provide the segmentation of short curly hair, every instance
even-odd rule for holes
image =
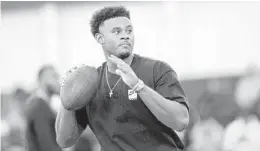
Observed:
[[[113,6],[109,7],[104,7],[103,9],[99,10],[94,13],[90,22],[91,30],[93,36],[95,36],[96,33],[99,33],[99,28],[102,23],[107,20],[112,18],[119,17],[128,17],[126,18],[130,19],[130,14],[128,10],[123,6]]]

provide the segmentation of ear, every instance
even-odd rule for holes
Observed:
[[[96,41],[102,45],[104,44],[104,38],[102,34],[98,33],[96,33],[95,35],[95,39],[98,40]]]

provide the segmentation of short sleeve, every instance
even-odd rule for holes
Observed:
[[[154,66],[154,78],[155,88],[156,92],[157,92],[164,97],[169,100],[175,101],[185,105],[189,111],[189,106],[187,100],[187,98],[183,89],[179,81],[176,73],[171,67],[171,66],[166,63],[161,61],[157,61]]]
[[[88,117],[87,114],[86,107],[84,107],[78,110],[76,110],[76,118],[77,124],[83,128],[84,130],[86,128],[89,123]]]

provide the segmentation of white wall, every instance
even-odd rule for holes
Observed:
[[[215,71],[225,73],[241,71],[248,63],[255,63],[260,65],[259,56],[260,58],[260,3],[258,2],[183,2],[181,6],[181,20],[183,33],[185,36],[186,47],[181,47],[187,51],[187,60],[190,60],[188,65],[190,70],[194,69],[194,71],[200,73],[209,72],[213,74]]]
[[[259,60],[260,42],[260,2],[124,2],[127,8],[131,10],[131,14],[136,38],[135,52],[142,55],[166,61],[172,65],[179,75],[181,79],[216,75],[241,72],[248,63],[254,62],[260,64]],[[59,4],[53,3],[43,5],[39,8],[27,9],[21,9],[19,12],[15,11],[2,12],[2,18],[0,38],[0,43],[1,57],[0,61],[2,72],[0,84],[2,88],[8,88],[17,83],[27,86],[31,86],[34,82],[36,72],[40,65],[44,63],[54,63],[62,74],[69,68],[74,65],[85,63],[90,65],[97,66],[104,61],[103,53],[101,48],[95,41],[90,32],[89,21],[93,11],[106,5],[108,2],[103,3],[91,2],[75,4],[77,2]]]

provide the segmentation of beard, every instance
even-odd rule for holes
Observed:
[[[130,52],[123,52],[125,53],[120,53],[118,57],[123,60],[129,57],[130,56]]]
[[[131,55],[132,51],[131,48],[121,48],[121,49],[118,54],[117,57],[123,60],[127,58]]]
[[[59,94],[60,92],[60,90],[58,86],[56,85],[49,85],[48,88],[48,93],[52,95]]]

